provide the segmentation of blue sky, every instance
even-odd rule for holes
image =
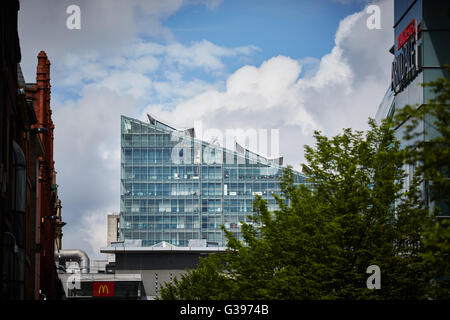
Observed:
[[[356,2],[345,4],[328,0],[305,1],[293,0],[258,0],[242,1],[232,0],[223,2],[214,10],[210,10],[206,7],[192,6],[185,6],[167,19],[164,24],[170,28],[174,34],[176,40],[185,43],[206,39],[220,46],[233,47],[254,44],[263,50],[255,59],[253,63],[258,64],[269,57],[280,55],[286,55],[292,57],[301,57],[310,56],[319,58],[328,52],[334,45],[334,34],[341,19],[348,15],[360,10],[364,7],[361,3]]]
[[[295,0],[253,0],[243,1],[231,0],[221,2],[218,7],[212,10],[205,6],[186,5],[165,20],[164,24],[172,31],[175,40],[186,45],[195,41],[206,40],[223,47],[237,47],[251,44],[259,48],[251,56],[239,59],[231,58],[224,60],[227,72],[233,72],[245,64],[258,65],[272,56],[282,55],[300,59],[306,57],[320,58],[332,49],[334,45],[334,34],[341,19],[364,8],[361,2],[342,3],[329,0],[303,1]],[[188,78],[198,77],[209,81],[213,80],[209,74],[197,70],[184,76]]]
[[[167,44],[173,42],[188,46],[201,41],[207,41],[221,47],[230,48],[254,46],[255,50],[246,55],[222,57],[223,69],[212,72],[203,68],[191,68],[187,71],[183,69],[182,78],[186,80],[198,79],[209,82],[222,81],[230,74],[245,65],[259,65],[266,60],[279,55],[286,56],[296,59],[314,58],[319,59],[330,51],[335,45],[334,36],[340,21],[347,16],[364,9],[364,1],[326,0],[248,0],[244,1],[230,0],[188,0],[182,3],[177,0],[174,8],[167,9],[158,20],[156,29],[162,27],[169,31],[170,36],[149,32],[149,28],[153,28],[152,24],[148,24],[149,10],[141,10],[142,1],[136,0],[136,5],[130,4],[130,18],[136,25],[137,29],[133,37],[149,43]],[[49,27],[50,32],[48,40],[50,44],[42,47],[58,47],[57,59],[70,55],[72,49],[79,52],[81,57],[87,53],[95,53],[97,48],[107,41],[114,43],[116,39],[111,40],[116,32],[120,38],[120,29],[129,27],[130,23],[125,18],[121,21],[119,9],[115,12],[114,7],[108,8],[108,1],[99,1],[100,5],[96,8],[86,9],[85,1],[75,1],[63,0],[58,2],[62,9],[69,4],[79,4],[82,15],[82,29],[78,31],[61,30],[55,36],[62,35],[61,39],[52,41],[51,33],[61,29],[67,16],[60,13]],[[80,99],[80,89],[73,85],[63,85],[56,83],[53,90],[54,97],[61,101]],[[33,50],[24,50],[24,70],[28,78],[32,78],[34,69],[30,62],[34,60]],[[72,70],[63,70],[62,65],[57,64],[56,76],[68,79]],[[35,13],[31,32],[35,32],[40,29],[35,22],[41,23],[47,19]],[[167,71],[162,68],[151,74],[152,79],[163,79]],[[112,46],[116,50],[122,50],[127,47],[126,41],[133,39],[127,35],[123,38],[119,47]],[[173,101],[156,96],[157,101],[171,105]],[[82,85],[90,84],[97,79],[83,78]],[[93,37],[97,32],[97,44],[85,40]],[[108,24],[101,24],[103,18],[114,25],[107,30]],[[24,9],[31,5],[29,0],[24,2]],[[48,5],[54,4],[56,0],[47,0]],[[306,64],[305,69],[315,67]],[[48,52],[55,60],[55,55]],[[110,51],[110,56],[117,53]],[[28,42],[24,47],[28,49]],[[108,69],[113,70],[113,66]]]
[[[279,130],[279,152],[287,163],[298,169],[304,161],[303,146],[314,144],[313,131],[320,130],[327,135],[335,135],[344,128],[365,129],[368,117],[373,117],[389,83],[392,57],[388,51],[393,42],[393,0],[376,0],[369,2],[380,7],[382,29],[368,30],[366,22],[369,17],[365,10],[368,0],[272,0],[247,1],[227,0],[127,0],[22,0],[19,15],[19,32],[22,54],[22,68],[27,82],[34,82],[38,51],[45,50],[51,62],[52,115],[55,126],[55,164],[65,223],[63,248],[82,248],[93,258],[100,258],[99,248],[106,245],[106,214],[119,212],[120,186],[120,114],[145,120],[147,112],[178,127],[190,127],[201,121],[204,130],[251,129]],[[82,17],[80,30],[66,29],[66,7],[72,4],[79,5]]]

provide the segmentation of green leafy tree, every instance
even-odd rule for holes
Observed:
[[[422,86],[429,89],[430,93],[435,96],[419,107],[408,105],[395,113],[395,126],[404,126],[403,137],[409,144],[405,147],[408,155],[407,162],[413,165],[417,165],[417,175],[429,187],[430,202],[436,201],[440,206],[448,211],[450,204],[450,110],[450,80],[446,78],[439,78]],[[450,74],[450,65],[445,68]],[[440,210],[439,205],[436,209]]]
[[[419,106],[407,106],[395,112],[395,123],[397,127],[403,126],[404,140],[408,142],[405,148],[406,162],[415,167],[415,179],[424,187],[427,200],[425,204],[432,218],[432,226],[423,235],[422,241],[423,249],[422,255],[424,267],[427,271],[427,277],[432,285],[428,287],[430,297],[437,298],[450,298],[450,218],[449,214],[450,200],[450,80],[446,78],[440,78],[423,85],[433,96],[426,104]],[[450,66],[446,66],[446,72],[450,73]]]
[[[236,239],[233,234],[223,228],[228,241],[226,253],[211,255],[201,260],[197,269],[190,271],[172,284],[167,284],[161,291],[161,299],[420,299],[449,297],[446,277],[449,269],[448,256],[450,245],[448,224],[443,221],[437,222],[422,199],[422,189],[424,176],[436,186],[445,187],[446,179],[440,179],[436,172],[428,175],[427,163],[418,161],[428,152],[426,148],[401,148],[399,141],[395,138],[394,123],[388,120],[378,127],[373,120],[369,120],[370,129],[366,133],[345,128],[342,134],[329,138],[315,131],[316,143],[314,147],[305,146],[305,157],[308,163],[302,168],[309,178],[310,186],[294,185],[292,168],[286,168],[280,184],[282,195],[275,196],[279,209],[273,212],[269,211],[265,200],[257,196],[254,202],[255,215],[251,217],[251,222],[242,224],[243,241]],[[367,268],[372,264],[381,268],[381,290],[370,290],[366,288]],[[403,171],[404,163],[419,163],[415,175],[407,177]],[[434,145],[443,148],[448,138]],[[411,113],[409,119],[414,120],[418,115]],[[435,166],[438,170],[442,174],[442,166]],[[409,133],[413,136],[414,124]]]

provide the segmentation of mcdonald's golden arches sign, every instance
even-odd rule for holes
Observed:
[[[93,285],[93,296],[96,297],[110,297],[114,296],[114,282],[94,282]]]

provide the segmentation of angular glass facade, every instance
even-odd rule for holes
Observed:
[[[120,240],[141,240],[143,246],[150,246],[163,241],[179,246],[187,246],[190,239],[204,239],[224,246],[224,235],[219,226],[223,225],[240,238],[240,221],[248,221],[247,216],[252,213],[252,201],[256,195],[260,195],[269,202],[271,211],[277,207],[273,195],[279,192],[279,178],[282,174],[281,167],[273,161],[261,157],[242,148],[238,151],[231,151],[194,138],[193,130],[180,131],[150,117],[148,124],[122,115],[121,120],[121,167]],[[305,183],[305,177],[299,173],[295,173],[295,183]]]

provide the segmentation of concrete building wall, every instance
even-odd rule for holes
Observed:
[[[111,243],[119,241],[119,232],[120,214],[108,214],[107,217],[107,246],[111,246]],[[110,262],[115,262],[115,255],[113,254],[107,254],[107,261]]]
[[[154,270],[138,270],[131,269],[127,270],[117,270],[116,273],[117,275],[126,274],[136,274],[140,275],[142,280],[143,288],[142,296],[149,300],[154,300],[159,295],[161,287],[164,283],[172,283],[175,277],[180,278],[182,274],[186,274],[187,270],[166,269]]]
[[[179,278],[189,270],[197,267],[200,257],[208,255],[205,253],[196,252],[184,253],[163,252],[161,253],[128,253],[116,254],[116,274],[140,274],[143,285],[143,295],[151,300],[156,298],[159,294],[161,287],[164,283],[172,283],[175,277]]]
[[[201,253],[164,253],[152,253],[150,254],[134,253],[116,254],[116,270],[123,270],[127,269],[132,270],[169,270],[173,269],[177,270],[181,269],[181,270],[193,268],[197,266]]]
[[[118,235],[119,229],[118,231],[119,223],[119,219],[120,215],[118,214],[109,214],[107,217],[107,244],[108,248],[110,246],[112,242],[117,242],[118,240]]]

